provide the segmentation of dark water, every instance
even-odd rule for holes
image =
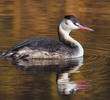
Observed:
[[[31,37],[35,37],[44,36],[52,38],[58,39],[57,32],[57,26],[59,22],[63,17],[64,15],[71,14],[77,16],[83,24],[91,27],[96,31],[91,32],[80,30],[75,31],[70,34],[83,45],[85,51],[84,64],[82,59],[78,59],[70,61],[60,61],[56,60],[52,61],[33,61],[29,62],[25,61],[18,61],[15,65],[14,61],[12,65],[10,61],[4,60],[0,58],[0,100],[45,100],[43,99],[50,100],[106,100],[110,100],[110,40],[110,0],[52,0],[0,0],[0,52],[5,51],[18,42]]]

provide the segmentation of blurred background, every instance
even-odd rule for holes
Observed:
[[[0,100],[44,100],[45,97],[48,100],[67,100],[65,99],[74,100],[72,99],[81,100],[109,100],[110,86],[109,87],[110,81],[109,79],[110,75],[110,0],[55,0],[0,0],[0,53],[8,49],[17,43],[25,39],[35,37],[47,37],[54,38],[58,40],[57,29],[58,25],[62,18],[66,15],[73,15],[80,19],[81,23],[90,27],[94,29],[94,32],[90,32],[82,30],[77,30],[72,32],[70,35],[80,42],[83,46],[85,51],[85,55],[84,64],[80,69],[80,73],[75,74],[71,76],[73,80],[77,81],[78,80],[84,80],[89,81],[90,86],[85,90],[79,91],[76,95],[68,96],[62,95],[58,92],[56,82],[56,72],[50,74],[45,76],[41,75],[41,76],[26,74],[16,69],[16,67],[9,62],[0,58]]]

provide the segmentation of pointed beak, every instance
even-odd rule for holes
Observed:
[[[87,30],[90,31],[94,31],[94,30],[88,27],[82,25],[78,25],[79,29]]]

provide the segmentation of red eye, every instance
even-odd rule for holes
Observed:
[[[75,23],[74,21],[74,23],[77,27],[79,24],[80,23]]]
[[[74,24],[76,25],[75,21]]]

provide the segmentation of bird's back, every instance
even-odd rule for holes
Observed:
[[[5,56],[3,57],[7,56],[9,57],[15,55],[13,56],[19,57],[17,56],[24,57],[30,56],[31,59],[31,57],[34,58],[41,58],[39,57],[44,58],[42,57],[47,58],[45,57],[49,58],[53,58],[56,57],[54,58],[60,57],[66,54],[67,55],[71,55],[72,51],[72,49],[65,45],[61,42],[51,38],[44,37],[40,37],[38,38],[34,38],[25,40],[17,44],[7,51],[2,53],[2,56]]]

